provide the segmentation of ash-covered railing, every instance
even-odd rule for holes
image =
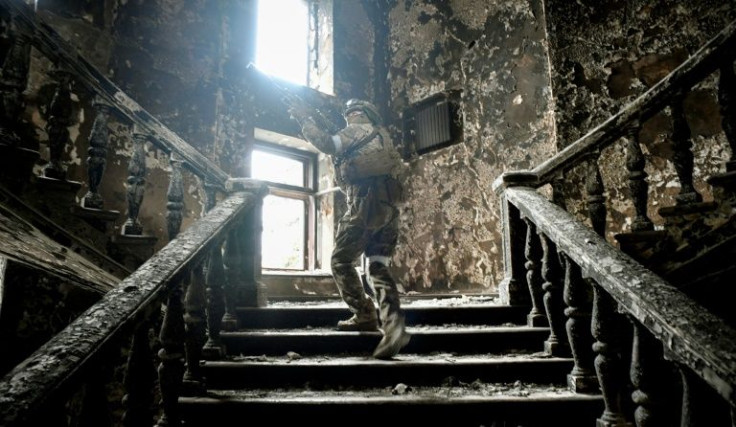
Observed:
[[[108,414],[111,402],[122,402],[122,424],[129,426],[151,425],[159,413],[158,425],[180,425],[177,403],[182,386],[204,391],[204,380],[199,369],[200,358],[217,358],[225,352],[219,337],[220,331],[237,328],[236,305],[265,305],[261,279],[262,201],[269,189],[261,182],[247,179],[233,179],[125,94],[38,17],[33,10],[21,1],[0,0],[0,182],[12,194],[23,197],[39,154],[38,139],[28,137],[29,124],[23,120],[33,47],[54,66],[48,76],[55,84],[51,101],[45,110],[48,155],[46,168],[31,181],[67,190],[78,190],[81,184],[68,180],[63,156],[70,142],[69,127],[73,125],[72,98],[91,100],[96,113],[88,140],[87,191],[75,211],[108,221],[119,212],[103,210],[107,206],[99,191],[105,173],[112,120],[132,138],[134,148],[128,165],[126,220],[114,241],[122,263],[133,273],[63,330],[0,380],[0,426],[67,425],[107,425],[120,414]],[[166,200],[159,209],[166,214],[169,244],[151,258],[157,237],[146,235],[139,216],[147,181],[146,150],[152,148],[168,154],[171,168]],[[183,168],[198,178],[206,195],[205,215],[180,233],[184,209]],[[116,373],[125,372],[125,380],[119,385]],[[161,399],[160,411],[154,400],[154,391]],[[116,399],[115,393],[123,389],[125,397]],[[224,194],[224,199],[217,204],[217,196]],[[154,380],[157,363],[159,382]],[[150,345],[161,346],[156,353]]]
[[[204,382],[199,367],[203,352],[212,358],[223,351],[219,338],[220,328],[235,327],[235,300],[256,292],[259,269],[254,268],[260,261],[259,254],[262,200],[268,190],[264,183],[247,178],[227,182],[228,196],[178,236],[172,234],[170,243],[63,330],[0,380],[0,425],[9,426],[57,425],[60,420],[72,417],[86,422],[81,425],[107,425],[110,420],[105,380],[116,366],[120,351],[132,337],[125,374],[124,425],[137,426],[151,425],[155,416],[153,394],[155,384],[154,365],[157,359],[162,410],[158,425],[180,425],[178,398],[183,387],[204,388]],[[157,358],[151,351],[149,334],[152,329],[159,330],[160,349]],[[219,284],[205,296],[204,283],[215,283]],[[205,311],[206,300],[210,303]]]
[[[25,94],[29,81],[32,47],[53,64],[46,77],[54,86],[54,92],[45,111],[48,157],[38,180],[42,184],[58,188],[65,185],[73,192],[83,185],[68,180],[64,155],[71,143],[69,127],[76,125],[73,113],[73,98],[77,98],[84,108],[92,109],[94,117],[88,138],[86,194],[80,194],[81,204],[75,209],[81,214],[108,221],[119,213],[103,210],[108,207],[99,190],[105,176],[112,124],[116,125],[117,138],[132,140],[133,149],[128,164],[126,219],[115,242],[121,259],[132,270],[151,255],[157,237],[145,235],[139,216],[145,193],[147,176],[146,161],[147,150],[158,150],[169,156],[171,172],[167,207],[169,211],[167,217],[176,229],[183,218],[183,169],[188,170],[208,191],[220,191],[229,177],[222,169],[154,117],[83,57],[51,27],[43,22],[33,9],[22,1],[0,0],[0,15],[2,34],[0,93],[2,109],[0,113],[0,148],[5,159],[14,159],[6,166],[20,171],[3,183],[13,192],[22,193],[28,174],[39,155],[37,139],[27,137],[29,124],[24,122]]]
[[[647,213],[649,198],[645,159],[638,138],[642,122],[668,107],[673,121],[673,152],[671,160],[679,178],[680,190],[674,206],[659,210],[661,215],[706,214],[713,204],[706,204],[693,185],[693,159],[691,133],[682,108],[686,93],[716,72],[719,78],[718,95],[722,118],[722,127],[732,153],[736,153],[736,78],[733,70],[736,53],[736,23],[731,23],[683,64],[624,109],[533,170],[504,173],[493,185],[501,199],[504,234],[505,278],[501,285],[501,297],[509,304],[529,304],[528,322],[532,325],[549,325],[551,331],[544,350],[551,355],[572,355],[576,364],[568,376],[568,385],[574,392],[602,393],[606,407],[598,420],[598,426],[629,426],[732,425],[736,394],[736,331],[723,320],[606,240],[606,194],[599,166],[600,150],[625,137],[628,186],[635,212],[628,240],[650,241],[666,238],[662,230],[656,230]],[[590,227],[560,207],[558,198],[549,202],[538,189],[565,177],[566,173],[581,165],[586,169],[585,190]],[[707,182],[733,192],[736,162],[732,156],[723,173],[708,178]],[[733,198],[724,197],[724,204],[732,203]]]

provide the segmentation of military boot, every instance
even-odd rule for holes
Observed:
[[[391,276],[386,265],[379,262],[372,262],[369,267],[370,272],[379,302],[380,318],[382,325],[383,337],[374,351],[373,356],[379,359],[389,359],[395,356],[404,347],[410,342],[410,336],[405,329],[405,318],[400,306],[399,294],[395,282]]]
[[[376,310],[372,300],[370,298],[366,298],[363,302],[359,310],[351,317],[349,319],[338,321],[337,325],[337,329],[341,331],[378,331],[378,318]]]
[[[397,355],[401,349],[407,345],[410,340],[410,336],[406,331],[404,317],[402,314],[396,314],[383,322],[382,328],[383,330],[383,337],[375,349],[373,355],[377,359],[390,359]]]

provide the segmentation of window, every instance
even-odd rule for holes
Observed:
[[[316,226],[315,219],[314,194],[316,154],[262,142],[257,142],[253,150],[251,168],[253,178],[269,182],[270,193],[264,200],[263,210],[262,265],[263,269],[286,270],[301,270],[312,269],[315,262],[313,244]]]
[[[309,11],[305,0],[259,0],[258,5],[258,21],[256,51],[256,66],[261,70],[273,76],[301,85],[307,85],[309,41]]]

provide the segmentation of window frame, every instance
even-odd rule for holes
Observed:
[[[308,271],[315,270],[317,262],[315,249],[317,236],[316,187],[318,180],[318,173],[317,168],[318,154],[284,146],[257,139],[253,143],[253,151],[259,151],[299,161],[303,164],[303,186],[298,186],[263,180],[269,188],[269,195],[304,201],[304,228],[303,257],[300,269],[278,268],[269,267],[263,269],[270,271]]]

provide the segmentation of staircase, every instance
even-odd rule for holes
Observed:
[[[526,327],[528,307],[499,305],[493,296],[403,297],[402,303],[412,340],[394,360],[380,361],[369,356],[381,337],[380,333],[339,332],[334,327],[338,320],[349,317],[350,313],[341,301],[325,299],[271,302],[266,308],[238,308],[239,330],[221,333],[229,357],[202,362],[203,374],[206,379],[206,393],[189,393],[179,399],[185,425],[206,425],[217,419],[256,419],[279,425],[319,420],[319,425],[352,425],[373,424],[398,425],[400,421],[428,425],[462,425],[532,426],[543,425],[592,426],[603,408],[601,395],[572,393],[567,387],[566,377],[574,365],[571,357],[551,357],[543,352],[543,343],[550,333],[549,327]]]

